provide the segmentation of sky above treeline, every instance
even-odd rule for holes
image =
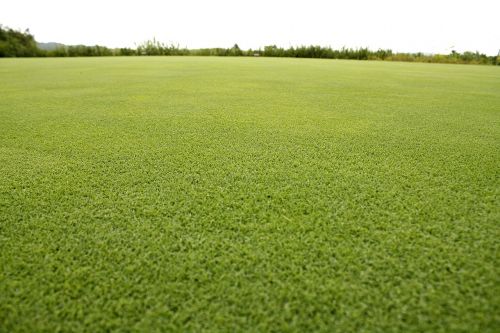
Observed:
[[[243,49],[262,47],[275,44],[282,47],[314,44],[336,48],[347,47],[368,47],[375,50],[381,48],[402,52],[448,53],[453,49],[460,52],[467,50],[496,55],[500,49],[500,1],[486,0],[465,1],[457,0],[422,0],[418,1],[392,0],[383,1],[363,0],[342,1],[332,0],[283,1],[261,0],[244,1],[232,0],[184,0],[180,1],[126,0],[10,0],[2,3],[0,14],[0,24],[22,30],[29,28],[39,42],[56,42],[68,44],[104,45],[110,47],[133,47],[146,40],[154,38],[163,42],[178,44],[182,47],[194,48],[213,47],[231,47],[235,42]]]

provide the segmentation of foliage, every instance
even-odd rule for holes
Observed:
[[[187,48],[182,49],[177,45],[172,44],[168,45],[160,42],[155,39],[149,40],[144,42],[137,46],[137,55],[155,56],[162,55],[170,56],[189,55],[189,50],[185,49]]]
[[[67,46],[61,47],[51,51],[46,51],[45,56],[66,57],[74,57],[81,56],[85,57],[94,56],[110,56],[114,55],[112,50],[109,49],[109,48],[97,45],[95,46],[76,45],[74,46]]]
[[[42,53],[37,47],[36,42],[33,35],[27,30],[23,32],[14,30],[0,25],[0,57],[33,57],[41,55]]]
[[[115,50],[115,55],[122,56],[132,56],[137,55],[137,51],[136,49],[126,48],[120,48]]]

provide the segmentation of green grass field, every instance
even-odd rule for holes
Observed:
[[[0,332],[243,332],[498,332],[500,328],[500,271],[499,266],[500,200],[500,67],[265,58],[136,57],[132,58],[16,59],[0,60]]]

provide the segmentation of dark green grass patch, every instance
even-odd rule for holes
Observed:
[[[0,332],[98,332],[102,331],[265,332],[497,332],[500,328],[499,228],[500,214],[500,68],[450,65],[284,59],[143,57],[139,58],[51,59],[13,59],[0,61]]]

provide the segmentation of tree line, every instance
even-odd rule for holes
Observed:
[[[192,49],[183,48],[178,45],[163,43],[155,39],[143,42],[135,48],[111,48],[97,45],[93,46],[79,45],[59,45],[49,50],[39,48],[33,35],[27,30],[23,32],[8,28],[0,25],[0,57],[78,57],[101,56],[238,56],[288,57],[303,58],[344,59],[398,61],[415,62],[444,63],[500,65],[500,56],[490,56],[477,52],[465,52],[461,53],[454,51],[447,55],[437,54],[411,53],[398,53],[388,49],[381,49],[374,51],[367,48],[348,48],[334,49],[330,47],[314,46],[315,45],[284,48],[274,45],[266,46],[262,49],[252,50],[243,50],[236,44],[229,48],[214,48]]]

